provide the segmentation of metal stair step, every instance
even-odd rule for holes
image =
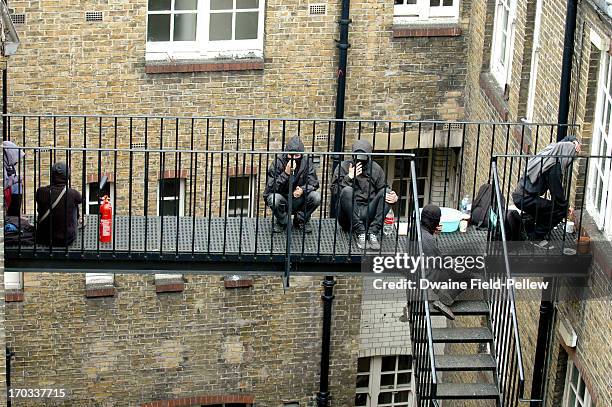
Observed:
[[[455,315],[489,315],[489,308],[486,302],[482,301],[456,301],[451,307],[451,309]],[[441,315],[441,313],[430,306],[431,315]]]
[[[473,355],[435,355],[435,362],[436,370],[441,371],[494,371],[496,366],[495,361],[490,354],[477,354]]]
[[[487,343],[492,341],[492,334],[488,328],[479,327],[477,328],[436,328],[432,329],[432,339],[434,343]]]
[[[495,399],[499,397],[499,392],[497,386],[493,384],[479,383],[442,383],[437,385],[437,390],[436,397],[439,399]]]

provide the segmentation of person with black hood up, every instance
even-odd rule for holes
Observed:
[[[36,239],[38,243],[45,244],[50,244],[54,246],[68,246],[73,243],[76,238],[76,234],[78,222],[78,206],[82,204],[83,200],[82,195],[77,191],[68,187],[68,183],[70,176],[70,170],[65,162],[58,162],[53,165],[51,169],[51,184],[47,186],[38,188],[35,195],[37,206]]]
[[[543,241],[541,245],[547,245],[543,240],[556,225],[561,222],[568,212],[572,213],[573,209],[569,207],[565,189],[563,185],[563,181],[574,158],[581,150],[581,145],[575,136],[566,136],[562,141],[550,144],[536,155],[528,160],[524,176],[519,180],[515,189],[512,194],[513,200],[518,209],[532,217],[533,225],[526,225],[530,240]],[[549,192],[551,199],[544,197]]]
[[[346,232],[352,230],[357,246],[361,249],[367,248],[377,250],[381,247],[377,236],[382,229],[384,218],[390,209],[389,205],[397,202],[398,196],[388,187],[383,169],[371,159],[372,145],[366,140],[357,140],[352,147],[352,159],[343,161],[335,170],[331,187],[333,197],[338,201],[337,214],[337,221]]]
[[[305,149],[304,144],[297,135],[288,141],[285,146],[285,154],[279,155],[269,167],[267,173],[266,187],[264,193],[264,198],[267,205],[273,210],[274,220],[274,232],[284,232],[289,221],[290,221],[288,211],[289,200],[291,200],[291,212],[294,216],[293,224],[297,229],[307,233],[313,232],[309,221],[312,214],[320,205],[321,197],[318,191],[319,185],[314,164],[309,156],[303,154]],[[291,192],[289,189],[291,183]]]

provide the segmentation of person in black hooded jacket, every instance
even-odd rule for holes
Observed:
[[[352,151],[353,155],[352,160],[345,160],[335,169],[331,189],[333,200],[338,202],[337,211],[337,219],[342,228],[347,231],[352,230],[356,240],[357,245],[360,249],[369,248],[376,250],[380,250],[380,244],[377,237],[382,228],[384,219],[389,210],[389,205],[397,202],[399,196],[387,186],[385,173],[379,164],[371,160],[372,146],[367,140],[357,140],[353,145]]]
[[[305,149],[303,143],[297,135],[288,141],[285,146],[286,154],[279,155],[269,167],[267,173],[266,187],[264,193],[265,202],[272,210],[275,218],[274,231],[283,233],[289,221],[288,211],[289,197],[290,192],[292,207],[291,212],[294,216],[293,223],[295,227],[307,233],[312,233],[312,228],[309,221],[312,214],[320,205],[321,197],[318,191],[319,185],[314,164],[311,158],[303,154]]]
[[[51,244],[54,246],[68,246],[73,243],[76,238],[76,234],[78,219],[78,207],[83,201],[82,195],[77,191],[67,186],[70,175],[70,170],[64,162],[58,162],[53,165],[51,171],[51,184],[47,186],[38,188],[36,192],[37,211],[38,215],[36,227],[36,239],[38,243],[45,244]],[[56,201],[57,205],[53,205]]]

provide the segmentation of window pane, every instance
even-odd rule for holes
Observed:
[[[233,0],[211,0],[210,7],[211,10],[220,10],[233,9]]]
[[[232,177],[229,181],[229,196],[249,196],[250,179],[249,177]]]
[[[568,407],[574,407],[576,402],[576,397],[574,392],[571,388],[569,391],[569,402]]]
[[[410,383],[410,373],[399,373],[397,376],[397,385],[405,385]]]
[[[96,215],[98,214],[99,210],[98,211],[99,206],[96,204],[88,204],[89,214]]]
[[[398,370],[411,370],[412,368],[412,357],[409,355],[403,355],[399,356],[398,366]]]
[[[148,15],[148,21],[147,40],[151,42],[170,41],[170,14],[163,14],[159,15]]]
[[[195,41],[196,37],[197,18],[197,14],[175,14],[174,25],[174,41]]]
[[[236,0],[236,8],[239,9],[254,8],[258,8],[258,0]]]
[[[396,362],[396,357],[394,356],[384,356],[386,357],[382,357],[382,364],[381,371],[385,372],[390,371],[395,371]]]
[[[395,4],[394,2],[395,5],[400,5],[404,4],[404,0],[395,0]]]
[[[237,199],[235,200],[230,200],[228,205],[229,209],[229,216],[248,216],[249,203],[249,199]]]
[[[197,8],[197,0],[175,0],[175,10],[196,10]]]
[[[359,393],[361,394],[357,394],[355,398],[355,406],[366,406],[367,402],[367,394],[365,393]]]
[[[180,180],[175,178],[165,179],[160,182],[160,196],[165,197],[178,197],[180,192]]]
[[[572,365],[572,376],[571,381],[577,388],[578,382],[578,377],[579,373],[575,366]]]
[[[216,13],[210,15],[209,40],[213,41],[220,40],[232,40],[232,13]]]
[[[164,200],[160,202],[160,209],[161,207],[160,215],[167,216],[176,216],[178,213],[178,200]]]
[[[258,23],[258,12],[242,12],[236,14],[236,34],[235,39],[238,40],[257,39]]]
[[[359,358],[358,361],[358,372],[362,373],[371,371],[370,370],[370,358]]]
[[[453,0],[443,0],[443,6],[452,6],[453,4]]]
[[[402,391],[396,393],[394,402],[407,402],[408,400],[409,395],[409,391]]]
[[[380,385],[381,387],[386,386],[394,387],[395,383],[394,382],[395,374],[387,374],[385,375],[381,375]]]
[[[171,0],[149,0],[148,5],[149,12],[150,11],[171,10]]]
[[[380,393],[378,399],[378,403],[381,404],[391,403],[392,401],[392,393],[390,392],[386,392],[388,393]]]
[[[440,0],[430,0],[430,5],[431,7],[435,7],[440,6]]]
[[[365,388],[369,387],[369,375],[363,375],[361,376],[357,376],[356,384],[356,388]]]

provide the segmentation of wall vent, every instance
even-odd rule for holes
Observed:
[[[25,24],[25,14],[11,14],[10,17],[14,25],[15,24]]]
[[[131,145],[131,149],[145,149],[145,143],[143,142],[139,143],[132,143]]]
[[[326,4],[323,4],[320,3],[316,4],[310,4],[309,7],[309,14],[312,15],[326,15]]]
[[[103,13],[99,11],[89,11],[91,12],[86,12],[86,21],[89,22],[98,22],[103,21]]]
[[[326,134],[320,134],[315,136],[315,141],[320,142],[324,142],[328,140],[329,136]]]

